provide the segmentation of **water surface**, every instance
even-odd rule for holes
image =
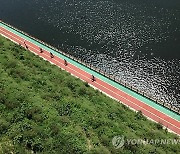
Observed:
[[[154,97],[163,101],[176,104],[180,101],[180,42],[180,0],[174,0],[170,1],[166,0],[84,0],[31,0],[7,0],[1,2],[0,9],[0,18],[4,21],[64,51],[76,57],[84,60],[88,63],[92,63],[96,67],[100,68],[110,74],[128,83]]]

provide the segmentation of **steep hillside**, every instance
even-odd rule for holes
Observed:
[[[116,149],[112,143],[112,139],[116,136],[122,136],[126,139],[144,139],[148,140],[163,139],[179,139],[176,135],[167,132],[167,130],[163,130],[162,126],[146,119],[140,112],[136,113],[130,110],[125,106],[115,101],[98,91],[92,88],[87,84],[48,62],[43,60],[37,56],[0,36],[0,152],[5,154],[10,153],[35,153],[73,153],[134,153],[178,153],[180,148],[180,144],[164,144],[156,143],[144,145],[142,144],[126,143],[120,148]]]

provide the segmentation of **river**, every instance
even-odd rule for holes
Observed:
[[[142,91],[162,101],[171,103],[177,105],[180,101],[180,1],[178,0],[119,0],[33,0],[7,0],[1,1],[0,8],[0,19],[13,26],[62,50],[65,52],[82,59],[96,67],[100,68],[110,74],[132,85]]]

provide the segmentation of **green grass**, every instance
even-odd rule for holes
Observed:
[[[144,153],[178,153],[180,148],[180,144],[170,144],[126,145],[116,150],[112,144],[113,137],[118,135],[123,136],[128,139],[178,139],[176,135],[167,132],[167,130],[163,130],[160,125],[146,119],[140,112],[136,113],[130,110],[125,106],[110,98],[98,91],[92,88],[86,83],[72,76],[68,73],[64,71],[15,44],[0,36],[0,153],[18,153],[22,154],[34,152],[37,153],[87,153],[100,153],[104,154],[109,153],[135,153],[139,154]]]

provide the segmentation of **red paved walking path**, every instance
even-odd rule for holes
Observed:
[[[40,54],[40,48],[36,45],[13,33],[9,31],[2,27],[0,27],[0,34],[19,44],[25,48],[27,44],[29,50],[34,53],[65,70],[69,72],[75,76],[87,82],[101,91],[120,101],[124,104],[136,110],[137,111],[141,110],[144,115],[157,122],[161,124],[177,134],[180,135],[180,122],[159,111],[140,101],[126,93],[101,80],[97,78],[95,82],[91,82],[91,74],[90,74],[79,68],[69,63],[66,67],[64,64],[64,60],[56,56],[53,58],[50,57],[50,53],[47,51],[43,50],[42,54],[41,52]],[[24,43],[25,40],[25,45]]]

